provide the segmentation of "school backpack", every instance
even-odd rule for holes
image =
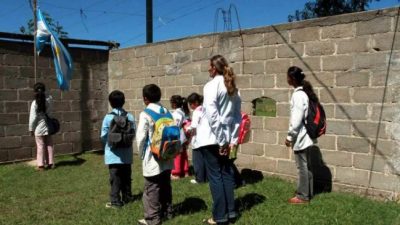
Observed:
[[[241,122],[239,130],[239,133],[238,144],[243,144],[246,138],[249,133],[251,124],[251,121],[249,115],[243,112],[241,114]]]
[[[304,122],[307,132],[307,133],[311,139],[315,139],[319,137],[324,134],[325,134],[327,126],[326,119],[326,117],[324,109],[320,103],[309,100],[308,114]]]
[[[133,140],[135,136],[135,131],[132,127],[131,123],[128,119],[127,112],[125,111],[120,114],[122,115],[118,115],[114,112],[109,113],[114,116],[111,122],[107,140],[108,140],[108,143],[111,148],[127,148],[132,146]]]
[[[143,111],[151,117],[154,123],[154,131],[152,136],[148,140],[150,145],[150,149],[153,154],[157,159],[162,160],[167,160],[172,159],[181,152],[182,146],[180,139],[181,131],[179,127],[175,125],[174,119],[169,111],[164,112],[163,108],[159,114],[147,108]]]

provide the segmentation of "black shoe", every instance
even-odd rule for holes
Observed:
[[[127,204],[131,202],[135,201],[135,200],[134,196],[130,195],[122,198],[122,202],[125,204]]]
[[[121,203],[115,203],[107,202],[105,207],[108,208],[118,209],[122,207],[123,205],[122,201]]]

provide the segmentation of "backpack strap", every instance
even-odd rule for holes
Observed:
[[[110,114],[116,116],[127,116],[127,111],[123,110],[120,110],[123,112],[119,115],[116,113],[112,111],[108,114]]]
[[[173,118],[170,112],[168,111],[164,113],[157,113],[154,111],[150,109],[147,108],[143,111],[151,117],[154,122],[155,122],[161,118],[163,117],[167,117],[172,119]]]

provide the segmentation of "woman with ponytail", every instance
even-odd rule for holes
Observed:
[[[213,201],[212,214],[212,218],[203,221],[209,224],[224,224],[234,221],[238,215],[235,210],[234,197],[234,185],[235,187],[233,162],[229,158],[229,154],[231,150],[237,147],[238,136],[241,119],[241,100],[235,82],[235,76],[231,67],[230,68],[227,61],[222,55],[215,55],[210,60],[209,74],[212,79],[206,84],[203,91],[204,95],[204,100],[203,105],[205,113],[212,135],[215,136],[216,143],[211,145],[206,146],[203,155],[206,165],[207,176]]]
[[[290,120],[288,134],[285,143],[286,146],[293,149],[299,177],[296,194],[297,195],[287,201],[291,204],[304,204],[309,202],[313,195],[313,174],[312,174],[309,157],[309,152],[311,148],[316,142],[316,140],[311,139],[307,132],[304,122],[308,114],[309,101],[313,101],[318,102],[318,98],[314,92],[310,83],[305,80],[305,75],[299,67],[293,66],[288,69],[287,76],[287,81],[289,85],[294,87],[294,91],[291,98],[290,105]]]
[[[183,128],[185,124],[189,120],[189,116],[190,112],[188,106],[186,98],[182,97],[179,95],[173,95],[170,99],[171,108],[173,109],[172,114],[176,125],[181,128],[181,132],[182,152],[175,157],[174,162],[174,168],[171,172],[171,179],[178,179],[185,176],[189,176],[189,166],[188,157],[187,153],[188,141],[184,132]]]
[[[31,105],[30,111],[29,122],[29,129],[31,136],[35,136],[36,145],[37,149],[37,170],[42,171],[44,170],[45,166],[50,169],[54,168],[54,154],[52,138],[48,133],[48,128],[45,121],[45,114],[49,114],[50,110],[50,103],[51,97],[47,97],[45,93],[45,85],[39,82],[34,85],[34,99]]]

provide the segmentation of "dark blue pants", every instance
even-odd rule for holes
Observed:
[[[231,160],[227,157],[219,155],[219,145],[212,145],[204,147],[203,156],[205,160],[207,171],[207,177],[209,181],[209,185],[213,201],[212,214],[215,221],[219,223],[223,223],[228,221],[228,219],[234,219],[237,215],[235,210],[234,195],[234,172]]]
[[[124,201],[132,196],[131,189],[131,164],[109,164],[110,183],[111,187],[110,196],[111,203],[114,204],[120,205],[122,204],[121,200]]]
[[[203,183],[207,182],[207,178],[205,160],[204,160],[202,151],[206,151],[204,147],[199,147],[201,148],[193,149],[192,156],[192,162],[194,170],[195,178],[195,180],[199,183]]]

